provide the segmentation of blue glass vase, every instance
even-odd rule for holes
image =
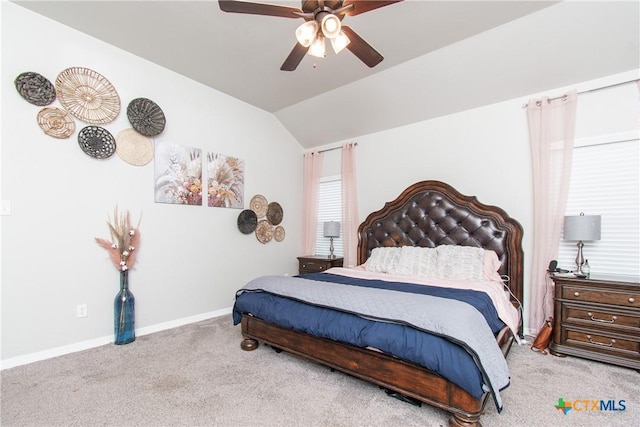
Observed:
[[[120,271],[120,292],[115,296],[114,307],[114,321],[115,345],[121,345],[135,341],[135,300],[134,295],[129,291],[128,276],[128,270]]]

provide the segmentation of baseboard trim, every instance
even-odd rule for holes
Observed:
[[[55,348],[24,355],[0,361],[0,370],[3,370],[44,360],[89,349],[109,344],[113,342],[113,335],[110,335]],[[223,309],[187,317],[145,327],[136,329],[136,336],[142,336],[210,319],[230,314],[233,308],[229,307]]]

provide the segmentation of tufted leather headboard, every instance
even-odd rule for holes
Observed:
[[[500,208],[483,204],[477,201],[476,197],[463,195],[447,184],[437,181],[422,181],[412,185],[402,192],[395,200],[386,203],[383,208],[370,214],[359,227],[358,264],[365,263],[374,248],[382,246],[387,247],[412,246],[433,247],[445,244],[473,246],[495,251],[502,263],[499,273],[510,278],[506,283],[515,297],[521,302],[523,298],[523,273],[522,228],[520,224]]]

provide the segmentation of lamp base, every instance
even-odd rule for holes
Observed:
[[[582,272],[582,266],[584,265],[583,248],[584,245],[582,241],[577,242],[578,252],[575,262],[577,267],[576,273],[580,274],[584,274]]]
[[[330,259],[335,259],[336,257],[334,253],[333,237],[330,237],[330,253],[328,257]]]

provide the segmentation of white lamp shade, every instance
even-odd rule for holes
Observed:
[[[348,38],[344,32],[340,31],[338,35],[335,37],[331,39],[331,44],[334,51],[337,54],[341,51],[350,43],[350,39]]]
[[[321,22],[321,26],[322,32],[324,36],[331,39],[337,36],[341,30],[341,24],[340,20],[337,16],[332,14],[328,14],[322,18]]]
[[[317,22],[313,21],[307,21],[299,26],[296,30],[295,35],[298,43],[305,47],[309,47],[314,40],[316,36],[318,28]]]
[[[564,240],[583,241],[587,241],[600,240],[601,236],[601,215],[586,215],[582,214],[575,216],[565,216],[564,221]]]
[[[339,237],[340,235],[340,222],[332,221],[327,221],[329,222],[324,222],[324,237]]]
[[[322,58],[326,56],[325,37],[318,33],[316,37],[310,46],[308,52],[310,55]]]

